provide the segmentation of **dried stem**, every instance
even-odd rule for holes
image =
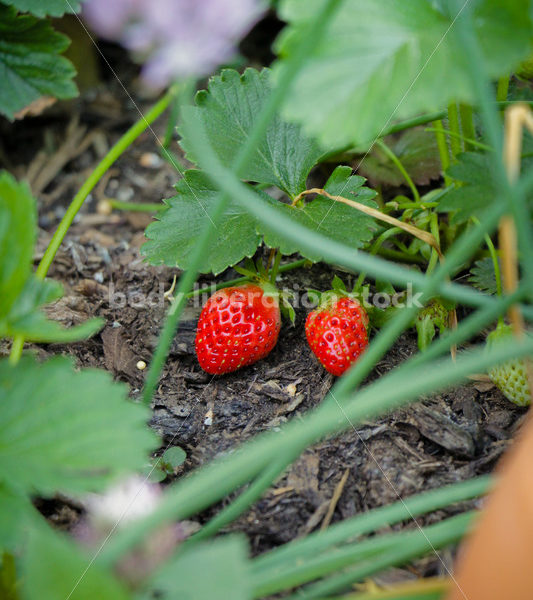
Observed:
[[[508,108],[505,113],[505,134],[503,156],[508,178],[511,183],[516,182],[520,173],[523,132],[524,127],[533,132],[533,115],[529,107],[524,104],[517,104]],[[512,293],[517,289],[519,279],[518,270],[516,225],[511,215],[504,215],[501,220],[499,226],[499,242],[501,253],[503,286],[506,293]],[[518,305],[512,305],[509,310],[508,315],[516,336],[521,337],[524,333],[524,321]]]
[[[435,249],[441,261],[443,257],[438,241],[432,234],[407,223],[401,221],[376,209],[355,201],[340,196],[332,195],[320,188],[312,188],[302,192],[294,198],[292,205],[294,205],[305,196],[312,194],[318,194],[326,197],[332,200],[346,204],[362,212],[379,220],[386,222],[407,232],[428,244]]]
[[[533,115],[529,107],[524,104],[517,104],[508,108],[505,113],[505,130],[503,154],[503,159],[509,181],[513,184],[518,179],[520,172],[523,135],[523,129],[527,128],[533,134]],[[513,293],[518,287],[519,278],[518,267],[517,235],[515,222],[510,215],[505,215],[500,219],[499,230],[499,242],[501,254],[503,287],[507,294]],[[519,339],[525,336],[525,326],[523,316],[518,305],[514,304],[509,307],[508,315],[515,335]],[[525,362],[528,381],[531,395],[533,396],[533,366],[531,360],[526,358]]]

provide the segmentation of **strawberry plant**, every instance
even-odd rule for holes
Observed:
[[[301,198],[294,206],[276,200],[260,188],[266,185],[275,186],[293,200],[306,189],[307,175],[323,154],[313,140],[302,135],[300,128],[285,121],[276,115],[260,139],[247,169],[242,171],[241,178],[256,185],[249,185],[250,193],[260,198],[275,210],[303,227],[320,229],[328,238],[342,241],[354,248],[367,246],[377,228],[374,220],[328,198],[319,197],[306,204]],[[199,92],[196,97],[196,106],[183,108],[185,121],[197,120],[206,128],[206,136],[218,158],[226,165],[232,164],[242,144],[249,138],[260,111],[271,95],[271,73],[267,68],[260,72],[248,68],[241,77],[236,71],[224,70],[220,76],[212,79],[207,90]],[[214,208],[221,195],[216,186],[200,170],[188,170],[176,186],[177,196],[165,201],[168,206],[145,231],[149,240],[143,247],[143,252],[151,263],[183,268],[190,267],[191,251],[201,230],[210,219]],[[268,248],[278,248],[282,254],[300,253],[305,257],[315,261],[322,258],[319,249],[310,250],[287,240],[233,202],[227,206],[220,224],[211,238],[200,266],[200,272],[218,274],[242,259],[253,255],[262,240]],[[364,178],[351,175],[351,168],[342,166],[335,169],[323,188],[332,195],[340,192],[369,206],[375,207],[375,192],[363,186]],[[189,160],[198,163],[198,157],[191,145],[187,132],[183,130],[181,143]]]
[[[424,0],[402,3],[389,0],[282,0],[277,9],[286,24],[275,45],[278,56],[272,68],[221,69],[190,102],[191,81],[174,84],[108,151],[72,200],[34,273],[32,266],[36,233],[36,206],[28,187],[4,171],[0,176],[0,336],[13,341],[0,366],[0,595],[28,600],[64,598],[264,598],[278,593],[290,598],[325,598],[347,591],[386,570],[458,542],[470,528],[474,512],[458,513],[422,528],[416,517],[486,493],[492,480],[485,476],[404,498],[395,503],[330,523],[338,496],[319,505],[329,513],[323,529],[251,557],[245,537],[234,533],[207,541],[249,509],[306,449],[349,430],[355,433],[369,420],[486,371],[510,399],[524,406],[529,400],[528,366],[533,342],[525,330],[533,317],[531,302],[533,263],[530,208],[533,179],[525,168],[529,157],[520,145],[522,127],[533,129],[528,105],[516,105],[508,89],[509,74],[531,55],[532,15],[527,2]],[[102,371],[78,367],[61,355],[42,361],[23,351],[24,343],[70,342],[94,336],[104,324],[97,318],[67,330],[44,316],[43,307],[61,296],[61,288],[45,276],[79,209],[111,166],[170,105],[169,131],[177,121],[181,147],[192,168],[186,169],[147,231],[142,253],[150,264],[180,269],[179,280],[137,402],[128,399],[127,388]],[[230,267],[243,276],[236,281],[221,280],[200,314],[195,343],[200,368],[218,376],[264,359],[285,332],[279,316],[286,299],[275,287],[281,271],[320,261],[356,276],[350,292],[336,278],[317,308],[292,333],[307,336],[312,352],[337,379],[318,406],[278,420],[276,425],[181,478],[184,450],[156,451],[157,439],[145,423],[181,316],[199,274],[223,275]],[[0,63],[10,84],[0,90],[0,108],[8,118],[42,94],[72,96],[71,67],[58,56],[65,44],[40,17],[63,13],[60,1],[7,0],[0,4]],[[157,51],[172,49],[172,27],[152,15],[142,22],[143,2],[125,2],[115,38],[132,49],[131,31],[143,34],[151,81],[167,81],[178,53]],[[86,503],[77,537],[55,531],[31,501],[59,494]],[[416,325],[420,350],[389,371],[366,379],[402,333]],[[145,469],[151,459],[146,480],[112,491],[92,503],[105,507],[105,523],[97,523],[86,497]],[[186,62],[200,78],[215,59],[198,47],[180,67],[183,78]],[[369,291],[400,300],[386,308],[364,305]],[[241,35],[259,13],[242,2]],[[370,151],[367,173],[373,186],[354,171]],[[417,170],[421,146],[432,156],[429,167]],[[435,181],[437,155],[443,186],[419,187]],[[430,124],[431,143],[412,127]],[[498,321],[487,346],[475,342]],[[415,582],[409,597],[423,596],[425,582]],[[167,138],[160,152],[177,166]],[[406,597],[405,588],[383,592],[389,597]],[[210,10],[200,30],[215,28]],[[416,528],[389,529],[411,518]],[[442,597],[447,587],[438,582],[432,597]],[[164,488],[147,480],[169,478]],[[420,304],[405,301],[413,289]],[[516,336],[503,324],[506,313]],[[224,44],[236,41],[223,30]],[[218,62],[229,57],[226,44]]]

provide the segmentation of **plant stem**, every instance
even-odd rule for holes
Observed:
[[[465,144],[465,151],[473,149],[476,139],[476,135],[473,117],[473,111],[471,106],[467,104],[460,104],[459,108],[460,114],[463,137]]]
[[[167,149],[172,141],[180,111],[180,103],[177,96],[172,99],[164,136],[161,146],[165,149]]]
[[[416,254],[412,254],[390,248],[380,248],[377,253],[377,255],[390,260],[397,261],[409,264],[414,264],[425,265],[427,261],[422,257]]]
[[[166,205],[162,203],[141,203],[127,202],[121,201],[114,199],[106,199],[112,209],[134,212],[148,212],[152,213],[166,209]]]
[[[492,260],[495,275],[496,289],[496,293],[498,297],[502,297],[502,290],[501,275],[499,261],[497,251],[492,240],[488,234],[485,234],[484,238]],[[474,223],[479,226],[480,222],[478,218],[474,216],[470,217]]]
[[[369,253],[373,255],[377,254],[384,242],[389,238],[402,232],[401,228],[393,227],[383,232],[376,240],[375,240],[370,249]],[[358,277],[357,281],[355,283],[353,288],[353,292],[358,292],[360,289],[366,278],[366,272],[361,272]]]
[[[493,264],[494,272],[495,273],[496,289],[497,296],[501,297],[502,293],[502,288],[500,268],[496,249],[489,235],[485,235],[485,240],[490,253]],[[498,319],[498,323],[502,325],[504,324],[504,320],[501,314]]]
[[[442,129],[442,132],[450,136],[451,137],[455,137],[465,142],[465,148],[467,144],[473,148],[478,148],[482,150],[492,152],[493,148],[488,145],[471,138],[466,137],[462,134],[458,134],[450,130]],[[435,131],[435,128],[426,128],[425,131]]]
[[[421,125],[446,117],[447,113],[446,111],[441,111],[432,113],[409,119],[393,125],[386,129],[386,131],[382,135],[382,137]]]
[[[438,220],[438,215],[436,212],[432,212],[430,216],[430,229],[440,247],[440,236]],[[439,256],[435,248],[431,248],[431,254],[430,259],[426,271],[427,276],[432,273],[438,262]]]
[[[89,176],[71,202],[48,245],[35,273],[36,278],[43,280],[46,276],[51,264],[75,217],[89,194],[104,174],[112,165],[150,125],[154,121],[164,112],[177,93],[177,87],[173,86],[167,93],[116,142]],[[24,342],[24,336],[15,336],[12,347],[10,357],[11,364],[16,364],[22,353]]]
[[[273,285],[275,285],[277,276],[280,269],[280,263],[282,255],[279,249],[277,249],[271,271],[270,272],[270,280]]]
[[[497,102],[505,102],[507,99],[508,92],[510,79],[509,75],[505,75],[498,79],[497,85],[496,98]]]
[[[377,139],[376,144],[394,164],[400,173],[401,173],[412,192],[414,201],[418,203],[420,200],[420,196],[418,191],[412,179],[398,157],[395,154],[385,143],[382,139]]]
[[[448,117],[450,129],[455,135],[450,138],[450,145],[452,153],[452,162],[454,162],[458,154],[462,152],[462,147],[460,139],[461,133],[460,131],[459,116],[456,102],[451,102],[448,107]]]
[[[265,270],[265,274],[269,272],[271,267],[272,262],[276,253],[276,250],[273,248],[271,248],[269,252],[269,256],[268,257],[266,266]]]
[[[413,209],[421,211],[428,209],[437,207],[439,203],[434,201],[429,201],[427,202],[422,199],[420,203],[412,202],[399,203],[395,208],[397,210],[402,210]]]
[[[12,365],[16,365],[21,357],[22,352],[25,338],[19,334],[14,337],[9,357],[9,363]]]
[[[446,187],[450,186],[452,182],[451,178],[445,173],[450,166],[450,162],[448,146],[443,127],[442,120],[438,118],[438,120],[433,121],[433,125],[438,149],[444,181]]]

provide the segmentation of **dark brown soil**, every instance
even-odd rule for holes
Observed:
[[[227,529],[246,532],[255,554],[320,528],[336,486],[347,471],[347,478],[332,518],[333,522],[394,501],[402,497],[491,471],[502,452],[506,449],[525,412],[506,401],[490,382],[470,383],[359,427],[309,449],[276,483],[252,509]],[[139,395],[146,372],[136,368],[139,360],[150,361],[168,304],[162,293],[170,287],[175,269],[148,266],[139,254],[144,228],[151,219],[143,213],[96,214],[97,202],[107,196],[141,202],[156,202],[172,193],[177,174],[158,157],[153,133],[147,131],[117,163],[87,201],[51,267],[50,276],[64,284],[66,296],[50,308],[49,314],[67,326],[99,315],[106,319],[105,329],[91,340],[67,346],[43,345],[35,348],[42,358],[59,352],[74,356],[79,366],[95,366],[110,370],[116,378],[129,384],[133,398]],[[314,359],[306,343],[303,327],[306,311],[298,308],[294,327],[284,324],[277,347],[264,361],[227,376],[213,378],[200,370],[194,355],[194,334],[200,303],[189,302],[154,399],[152,427],[162,435],[163,443],[182,446],[188,453],[184,473],[229,450],[258,433],[297,418],[322,400],[333,380]],[[81,137],[92,135],[85,150],[63,164],[39,192],[41,230],[35,260],[39,260],[52,232],[73,195],[103,153],[137,116],[135,110],[111,82],[108,87],[52,114],[12,126],[2,125],[12,133],[2,147],[9,168],[19,176],[31,175],[39,152],[48,152],[46,164],[60,151],[69,127],[87,127]],[[283,284],[293,289],[328,289],[333,273],[331,268],[321,264],[284,275]],[[378,378],[417,351],[416,336],[411,330],[400,337],[369,378]],[[41,502],[40,509],[60,526],[70,526],[77,515],[64,503]],[[416,564],[422,575],[440,572],[443,566],[432,558]],[[420,521],[428,524],[474,504],[465,503],[452,509],[435,513]],[[203,523],[220,509],[220,505],[198,517]],[[165,123],[156,123],[155,132],[162,136]],[[236,274],[229,272],[222,277],[231,278]],[[204,285],[213,279],[202,277]],[[347,281],[351,276],[339,273]]]

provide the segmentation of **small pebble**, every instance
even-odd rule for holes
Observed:
[[[211,426],[213,422],[213,410],[211,409],[209,409],[205,415],[204,420],[204,425],[207,426]]]
[[[99,215],[110,215],[112,212],[112,207],[109,201],[104,199],[99,202],[98,202],[96,210]]]
[[[147,152],[142,154],[139,160],[139,164],[143,167],[148,168],[152,168],[154,169],[160,167],[163,161],[162,161],[161,157],[156,154],[152,152]]]
[[[297,388],[296,384],[292,383],[286,386],[287,393],[288,391],[289,396],[294,397],[296,393],[297,389]]]
[[[117,195],[117,199],[122,202],[126,202],[130,201],[133,197],[134,196],[134,192],[133,188],[129,187],[123,187],[118,190]]]

